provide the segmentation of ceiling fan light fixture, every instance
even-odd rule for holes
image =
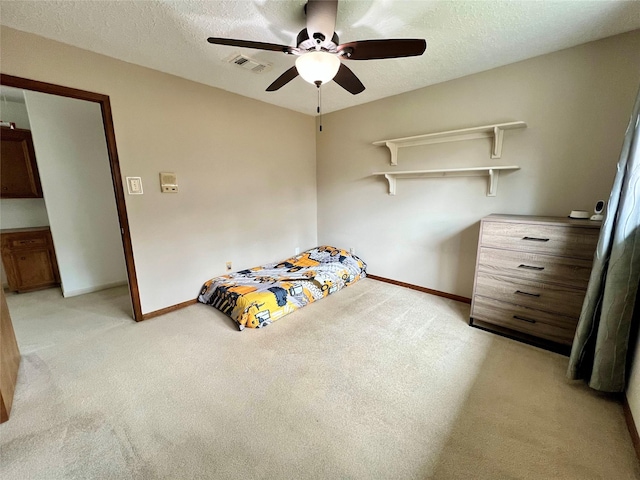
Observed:
[[[341,62],[337,55],[321,51],[313,51],[301,55],[296,59],[295,66],[300,76],[309,83],[317,85],[317,81],[323,84],[332,80],[336,75],[340,67]]]

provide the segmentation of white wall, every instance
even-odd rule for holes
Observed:
[[[16,127],[22,129],[30,130],[30,125],[28,117],[28,113],[24,102],[16,102],[2,99],[0,102],[0,119],[3,121],[7,121],[15,123]]]
[[[232,261],[234,270],[278,260],[293,255],[295,247],[308,248],[317,245],[314,118],[203,85],[5,27],[0,27],[3,73],[109,95],[111,103],[120,164],[123,176],[141,176],[144,184],[144,195],[126,196],[126,201],[143,314],[196,298],[204,281],[225,271],[225,261]],[[180,190],[178,194],[161,194],[157,174],[162,171],[176,171]]]
[[[636,31],[330,114],[324,116],[323,132],[317,135],[318,221],[319,242],[351,247],[369,264],[369,273],[469,298],[472,292],[480,218],[491,213],[566,215],[573,209],[591,210],[598,199],[608,198],[620,149],[640,77],[640,31]],[[502,159],[491,160],[489,139],[474,140],[401,149],[397,166],[391,166],[388,148],[373,146],[373,141],[517,120],[527,121],[528,129],[505,131]],[[497,197],[486,197],[487,183],[484,178],[441,178],[398,180],[396,196],[388,196],[385,177],[372,177],[371,172],[480,166],[495,165],[519,165],[521,170],[500,176]]]
[[[99,104],[58,96],[26,91],[25,94],[38,166],[60,273],[63,293],[66,297],[94,291],[123,283],[127,280],[124,257],[103,123]]]
[[[49,221],[45,205],[43,199],[39,198],[33,199],[0,199],[0,225],[2,229],[6,229],[32,227],[44,226],[49,225]]]

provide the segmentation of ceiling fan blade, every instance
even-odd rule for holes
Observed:
[[[285,85],[298,76],[298,72],[295,66],[293,66],[285,72],[279,77],[268,87],[267,87],[266,91],[275,91],[279,89]]]
[[[277,51],[289,54],[293,54],[299,50],[293,47],[269,43],[251,41],[230,39],[215,37],[210,37],[206,40],[210,43],[214,44],[256,49],[271,51]]]
[[[340,67],[337,74],[333,79],[336,83],[352,94],[355,95],[360,93],[365,90],[364,86],[354,73],[347,67],[341,63]]]
[[[305,7],[307,16],[306,27],[309,37],[313,39],[320,38],[323,44],[331,40],[335,32],[335,27],[337,14],[338,0],[308,0]]]
[[[383,39],[379,40],[369,40],[349,42],[341,45],[337,48],[338,52],[345,52],[342,58],[354,60],[364,60],[381,59],[405,57],[422,55],[426,49],[426,41],[423,39]]]

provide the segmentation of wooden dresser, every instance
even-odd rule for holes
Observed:
[[[549,217],[502,215],[493,214],[482,219],[481,224],[470,323],[539,344],[546,345],[571,346],[586,291],[599,234],[601,222],[586,220],[575,220],[563,217]]]
[[[49,227],[33,227],[29,228],[5,229],[0,231],[0,250],[10,291],[23,292],[56,286],[60,284],[60,278],[53,244]]]

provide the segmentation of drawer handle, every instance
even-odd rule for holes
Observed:
[[[539,267],[522,264],[520,264],[517,268],[540,271],[544,270],[544,267]]]
[[[522,238],[522,240],[532,241],[543,242],[547,242],[551,239],[547,238],[542,238],[525,236],[525,237]]]
[[[517,290],[513,293],[534,297],[538,297],[542,296],[540,294],[536,294],[522,291],[518,290]]]
[[[519,320],[524,321],[530,323],[536,323],[536,320],[531,319],[524,317],[522,317],[517,315],[513,315],[513,318]]]

